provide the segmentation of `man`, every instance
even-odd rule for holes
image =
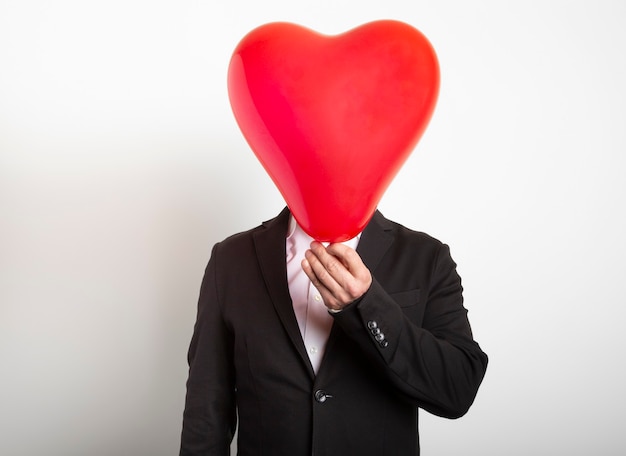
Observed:
[[[447,246],[425,234],[409,230],[376,213],[361,235],[346,243],[325,246],[308,238],[286,208],[275,218],[250,231],[235,235],[215,245],[201,287],[197,319],[189,351],[190,366],[180,455],[226,455],[238,420],[238,455],[326,456],[419,455],[418,407],[449,419],[462,416],[472,404],[486,369],[487,357],[473,339],[463,303],[461,282]]]

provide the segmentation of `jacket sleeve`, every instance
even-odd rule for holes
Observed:
[[[202,282],[194,331],[188,352],[189,372],[182,430],[180,456],[221,456],[230,454],[230,444],[234,434],[236,423],[234,370],[232,359],[232,337],[223,319],[216,286],[216,264],[218,260],[218,243],[214,248]]]
[[[419,290],[420,305],[424,306],[422,322],[413,321],[375,279],[370,288],[362,298],[334,316],[336,321],[351,339],[355,340],[385,375],[400,394],[414,404],[436,415],[455,419],[465,414],[473,402],[487,367],[487,356],[474,341],[463,303],[461,280],[456,271],[456,265],[452,259],[447,246],[442,243],[437,254],[426,286]],[[412,295],[417,299],[417,292]]]

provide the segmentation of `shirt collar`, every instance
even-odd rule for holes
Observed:
[[[314,239],[305,232],[296,221],[295,217],[291,214],[290,216],[286,239],[288,246],[295,246],[296,243],[307,242],[307,248]],[[354,249],[356,249],[360,239],[362,232],[359,232],[356,236],[349,240],[342,242],[344,244]],[[327,242],[322,242],[326,247],[329,243]]]

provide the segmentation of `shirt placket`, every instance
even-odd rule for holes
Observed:
[[[307,297],[307,311],[304,341],[310,360],[316,373],[321,363],[325,347],[332,323],[332,318],[328,313],[327,309],[318,290],[309,282]]]

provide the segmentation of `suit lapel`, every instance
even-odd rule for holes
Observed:
[[[388,220],[377,210],[374,215],[362,233],[357,250],[364,263],[373,274],[377,266],[393,242],[394,241],[393,224]]]
[[[294,312],[287,281],[285,246],[290,212],[286,207],[276,218],[264,223],[265,229],[254,233],[254,242],[258,259],[266,286],[276,311],[291,341],[296,348],[312,377],[314,373],[303,342]]]

